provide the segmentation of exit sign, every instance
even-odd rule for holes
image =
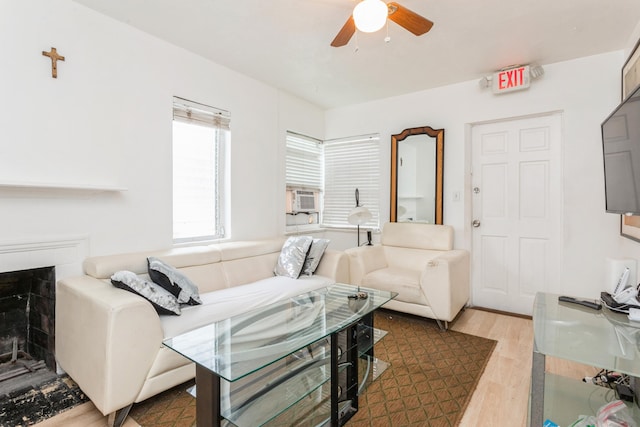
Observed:
[[[529,65],[525,66],[520,66],[499,71],[493,74],[492,79],[492,90],[494,94],[506,93],[509,92],[526,89],[530,86],[530,76]]]

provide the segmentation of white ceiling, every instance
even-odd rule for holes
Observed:
[[[329,45],[352,11],[357,0],[74,0],[84,5],[234,70],[327,108],[358,103],[479,78],[509,65],[537,63],[543,65],[625,48],[635,27],[640,21],[640,0],[401,0],[397,2],[436,23],[430,32],[418,38],[392,22],[387,26],[391,42],[385,44],[386,28],[374,34],[357,33],[345,47],[335,48]]]

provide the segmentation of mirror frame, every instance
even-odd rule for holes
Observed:
[[[435,172],[436,189],[435,212],[435,224],[443,224],[443,173],[444,151],[444,129],[434,129],[428,126],[423,127],[409,128],[397,134],[391,136],[391,180],[390,203],[390,222],[397,222],[397,209],[398,179],[397,175],[398,169],[398,144],[409,136],[425,134],[436,139],[436,157]]]

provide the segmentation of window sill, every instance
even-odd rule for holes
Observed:
[[[285,234],[286,236],[290,235],[307,234],[321,233],[327,230],[323,227],[322,227],[317,224],[310,224],[312,225],[307,225],[287,226],[285,230]]]
[[[325,225],[321,228],[326,231],[352,233],[356,231],[357,227],[352,225],[346,226],[327,226]],[[375,227],[361,226],[360,229],[361,232],[372,231],[373,234],[378,234],[382,231],[379,227]]]
[[[172,247],[177,248],[184,247],[201,246],[205,246],[222,243],[231,241],[231,239],[227,237],[224,238],[204,240],[198,240],[188,241],[174,242]]]

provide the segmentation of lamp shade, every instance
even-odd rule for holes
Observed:
[[[366,207],[360,206],[353,209],[349,214],[348,218],[348,222],[353,225],[361,225],[372,219],[372,214]]]
[[[385,24],[389,12],[386,4],[380,0],[364,0],[356,5],[353,12],[353,16],[356,28],[361,31],[369,33],[380,30]]]

